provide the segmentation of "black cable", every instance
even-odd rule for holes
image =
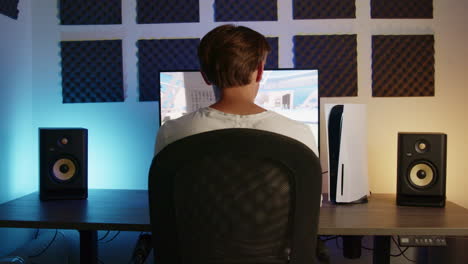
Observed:
[[[373,251],[374,251],[374,248],[370,248],[363,246],[361,246],[361,248],[366,250]],[[390,254],[391,257],[396,257],[401,256],[401,252],[400,254]],[[403,251],[405,252],[408,248],[407,248]]]
[[[325,238],[321,238],[324,236],[320,236],[319,240],[320,238],[320,240],[325,242],[331,240],[336,239],[340,236],[328,236]]]
[[[361,248],[371,251],[375,251],[374,250],[373,248],[369,248],[364,246],[361,246]]]
[[[112,241],[119,235],[121,231],[118,231],[112,238],[106,241],[100,242],[103,243],[108,243]]]
[[[405,253],[409,248],[410,247],[406,247],[403,251],[401,248],[397,243],[393,236],[392,235],[392,239],[395,244],[400,252],[399,254],[390,254],[391,257],[397,257],[402,256],[409,261],[412,262],[416,263],[416,261],[409,259],[405,254]],[[342,237],[340,236],[332,236],[325,239],[321,239],[322,241],[326,241],[336,239],[335,242],[338,249],[342,249],[339,244],[338,238]],[[374,251],[374,249],[363,246],[360,247],[366,250]]]
[[[399,254],[391,255],[394,257],[398,257],[403,255],[409,248],[410,247],[406,247],[402,252],[401,249]]]
[[[395,243],[397,247],[400,252],[401,253],[397,256],[402,256],[407,260],[411,262],[416,263],[416,261],[414,260],[409,259],[404,253],[406,252],[406,249],[407,251],[409,247],[405,248],[405,250],[402,250],[398,244],[393,236],[392,235],[392,239],[394,243]]]
[[[111,230],[107,230],[106,234],[102,237],[97,240],[100,241],[104,239],[109,235],[110,231]]]
[[[337,239],[335,241],[337,248],[341,250],[342,249],[344,248],[340,247],[339,242],[340,241],[338,241],[341,236],[337,236]]]
[[[374,248],[372,248],[364,246],[361,245],[361,248],[366,250],[371,251],[373,252],[374,250]],[[365,241],[363,240],[367,237],[364,237],[362,241]]]
[[[370,248],[363,246],[361,246],[361,248],[366,250],[373,251],[374,251],[374,248]],[[398,257],[402,255],[401,251],[401,249],[399,254],[390,254],[391,257]],[[409,247],[406,247],[403,251],[403,253],[407,251]]]
[[[362,245],[364,242],[366,238],[366,236],[363,236],[362,240],[361,241],[361,248],[366,250],[373,251],[375,250],[373,248],[369,248],[365,246],[362,246]]]
[[[324,172],[321,173],[323,174],[328,173],[328,171],[324,171]]]
[[[54,236],[47,246],[39,253],[35,255],[29,256],[27,257],[31,258],[34,258],[39,256],[43,254],[52,244],[55,240],[57,236],[58,232],[57,228],[55,231],[55,235]]]

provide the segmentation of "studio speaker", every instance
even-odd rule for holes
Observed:
[[[398,133],[397,188],[397,205],[412,206],[444,207],[446,196],[446,163],[447,141],[447,135],[442,133]]]
[[[87,158],[88,130],[81,128],[39,128],[39,142],[40,192],[40,200],[67,199],[86,199],[88,195]]]

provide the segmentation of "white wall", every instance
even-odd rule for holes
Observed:
[[[158,124],[158,106],[156,102],[138,102],[136,60],[136,44],[130,37],[135,26],[129,25],[127,14],[132,11],[135,16],[135,10],[129,7],[124,7],[124,25],[96,26],[59,26],[57,0],[42,0],[33,2],[33,97],[33,125],[35,129],[42,127],[83,127],[88,129],[88,182],[90,188],[146,189],[149,166],[153,156],[155,137]],[[92,40],[113,39],[123,39],[123,50],[125,102],[102,103],[62,104],[61,75],[60,40],[67,40],[86,39]],[[70,38],[65,37],[71,32],[76,32]],[[88,36],[82,36],[81,32],[86,32]],[[122,1],[126,3],[132,1]]]
[[[468,99],[467,92],[468,82],[466,78],[468,62],[468,31],[466,27],[468,20],[464,13],[468,7],[468,0],[434,0],[434,20],[370,20],[367,3],[362,7],[363,1],[358,1],[358,18],[356,22],[359,26],[358,35],[358,98],[336,98],[324,99],[320,103],[339,102],[356,102],[368,104],[368,140],[370,189],[377,193],[396,193],[397,135],[398,131],[419,132],[444,132],[448,134],[447,174],[447,198],[468,208],[468,200],[463,187],[468,181],[465,176],[468,166],[464,159],[468,156],[468,145],[465,132],[468,127],[468,122],[463,120],[468,108],[465,104]],[[377,98],[371,98],[371,34],[435,34],[435,97]]]
[[[32,143],[32,137],[37,134],[32,129],[32,119],[31,74],[32,70],[31,61],[31,35],[30,0],[21,0],[19,6],[20,13],[17,21],[4,15],[0,14],[0,162],[0,204],[33,191],[37,188],[37,181],[31,181],[31,176],[36,174],[36,168],[31,157],[37,150]],[[0,228],[0,256],[8,253],[31,237],[31,231],[20,229],[10,229]]]
[[[370,0],[356,0],[356,19],[302,20],[293,20],[291,1],[282,1],[278,2],[279,21],[237,23],[254,28],[268,36],[279,36],[279,67],[293,67],[293,49],[292,36],[299,34],[357,34],[358,48],[358,96],[345,98],[323,98],[320,103],[363,103],[368,105],[368,142],[370,186],[372,192],[396,193],[397,135],[398,131],[429,132],[444,132],[448,134],[447,197],[451,200],[468,207],[468,197],[464,194],[463,183],[467,183],[464,173],[468,168],[464,159],[468,154],[468,146],[464,132],[468,127],[463,118],[467,109],[464,104],[467,97],[467,72],[468,36],[466,27],[468,20],[464,14],[468,7],[468,0],[434,0],[434,19],[370,19]],[[136,43],[137,39],[161,38],[186,38],[201,37],[212,28],[220,24],[213,21],[213,0],[200,0],[200,23],[152,24],[136,25],[136,3],[132,0],[123,0],[123,25],[81,26],[59,26],[56,0],[43,0],[34,2],[33,11],[33,63],[34,126],[83,126],[90,129],[90,187],[95,188],[146,188],[146,164],[151,153],[157,126],[157,104],[153,102],[138,102]],[[126,99],[124,103],[85,104],[61,105],[59,40],[89,40],[93,39],[123,39],[124,80]],[[435,97],[377,98],[371,97],[371,38],[372,34],[435,34]],[[135,153],[139,153],[143,160],[114,170],[116,160],[134,160]],[[109,148],[115,153],[113,157],[107,159]],[[132,142],[125,145],[127,149],[118,149],[126,141]],[[325,157],[325,147],[322,143],[322,157]],[[92,142],[93,135],[100,142]],[[320,137],[324,139],[324,126]],[[88,115],[95,115],[90,121]]]
[[[0,30],[1,34],[0,49],[0,120],[1,130],[0,143],[1,141],[0,149],[2,164],[0,167],[0,176],[2,180],[0,196],[0,203],[5,201],[10,197],[14,197],[25,193],[23,186],[31,189],[27,176],[30,172],[30,158],[33,147],[31,144],[32,132],[32,119],[31,74],[32,70],[31,45],[30,1],[21,1],[19,7],[20,11],[18,21],[0,14]],[[17,166],[25,161],[24,166]]]

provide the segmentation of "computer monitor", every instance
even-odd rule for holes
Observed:
[[[318,83],[318,70],[308,69],[276,69],[274,70],[265,70],[255,102],[262,107],[276,112],[294,120],[302,122],[309,126],[315,137],[317,146],[319,145],[319,106]],[[193,112],[202,107],[206,107],[212,104],[216,101],[215,91],[212,86],[206,84],[203,79],[199,71],[161,71],[160,76],[160,124],[162,125],[165,121],[177,118],[187,113]]]

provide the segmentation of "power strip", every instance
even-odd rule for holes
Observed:
[[[428,236],[422,235],[424,236],[399,236],[398,238],[399,246],[404,247],[426,247],[447,246],[446,240],[444,236]]]

